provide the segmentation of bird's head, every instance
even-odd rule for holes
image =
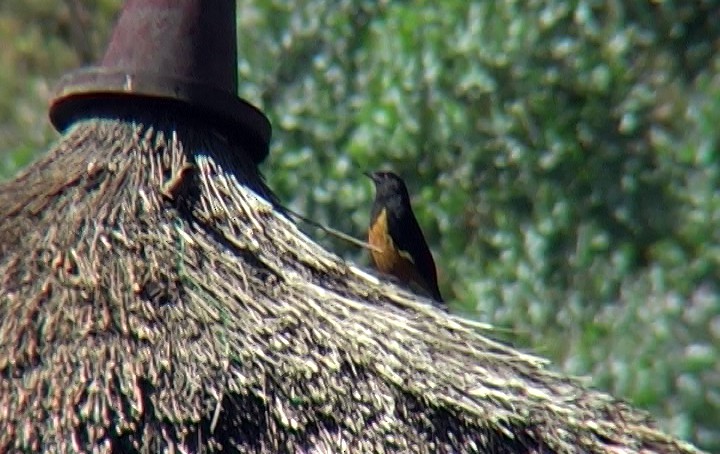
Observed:
[[[403,180],[396,174],[390,171],[375,171],[373,172],[363,172],[374,182],[376,189],[376,196],[379,198],[393,196],[397,196],[409,198],[407,189]]]

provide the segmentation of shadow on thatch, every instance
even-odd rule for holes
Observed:
[[[173,449],[183,452],[497,452],[695,452],[693,448],[655,430],[645,414],[545,370],[542,361],[487,339],[472,322],[456,319],[318,247],[266,201],[270,194],[242,148],[203,126],[154,119],[152,123],[98,118],[77,122],[43,158],[0,190],[0,450],[151,452]]]

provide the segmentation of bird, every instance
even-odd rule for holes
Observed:
[[[401,177],[390,171],[363,172],[373,181],[376,193],[371,212],[368,234],[368,242],[372,247],[370,254],[373,265],[382,273],[393,276],[412,288],[420,287],[440,305],[444,303],[438,287],[435,262],[411,206],[409,193],[405,184]]]

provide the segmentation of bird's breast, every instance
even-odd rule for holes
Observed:
[[[391,272],[400,265],[399,262],[401,258],[395,251],[395,246],[392,238],[389,232],[386,209],[382,209],[370,227],[368,237],[368,242],[375,248],[371,250],[371,258],[376,268],[381,272],[395,274]]]
[[[371,224],[368,236],[368,242],[374,247],[370,253],[373,264],[380,272],[391,275],[407,283],[418,283],[425,288],[426,284],[420,275],[419,275],[411,256],[408,252],[399,250],[392,236],[388,222],[386,209],[382,209],[376,218]]]

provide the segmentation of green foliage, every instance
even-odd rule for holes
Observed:
[[[507,327],[509,341],[550,357],[567,373],[591,376],[594,384],[651,411],[666,429],[709,450],[720,450],[720,351],[719,247],[720,241],[720,167],[718,160],[720,112],[720,60],[715,45],[720,39],[719,9],[713,1],[601,2],[592,0],[397,2],[303,0],[292,5],[278,0],[239,2],[240,94],[266,111],[275,126],[271,156],[264,167],[272,187],[287,205],[321,222],[362,237],[372,196],[370,182],[360,175],[363,170],[392,167],[408,180],[418,216],[435,251],[443,292],[455,311]],[[18,18],[38,14],[48,23],[59,23],[64,6],[42,9],[38,0],[0,9],[0,23],[16,24],[4,40],[14,44],[0,51],[0,61],[18,71],[0,75],[1,108],[0,149],[37,148],[48,138],[42,102],[47,80],[54,81],[60,68],[71,69],[83,59],[68,49],[75,46],[60,26],[20,28]],[[93,9],[92,28],[105,37],[115,1]],[[365,261],[362,251],[318,234],[324,243],[349,259]],[[11,174],[3,160],[1,175]]]

